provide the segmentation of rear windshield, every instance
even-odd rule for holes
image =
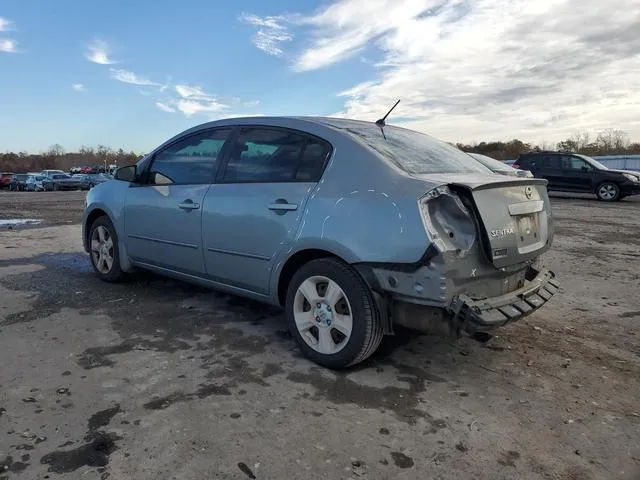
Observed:
[[[344,130],[361,141],[374,150],[384,158],[394,163],[406,172],[416,174],[445,173],[489,173],[490,170],[457,148],[427,135],[414,131],[402,128],[389,126],[384,127],[384,135],[379,127],[373,124],[363,124],[357,125],[351,124]]]

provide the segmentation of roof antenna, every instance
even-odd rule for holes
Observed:
[[[385,122],[386,119],[389,115],[396,107],[400,102],[400,98],[387,113],[383,118],[379,119],[375,122],[378,126],[382,127],[386,125]]]
[[[400,102],[400,98],[393,106],[386,114],[385,116],[375,122],[376,125],[379,126],[384,139],[386,140],[386,135],[385,135],[383,127],[386,126],[385,120],[389,115],[396,107]]]

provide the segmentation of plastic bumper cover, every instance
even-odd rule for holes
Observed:
[[[640,194],[640,183],[628,183],[621,186],[620,190],[622,195],[636,195]]]
[[[479,300],[474,300],[464,295],[457,296],[447,309],[457,322],[461,331],[472,334],[478,332],[487,331],[521,319],[537,310],[550,300],[559,288],[559,284],[555,279],[555,274],[547,269],[539,271],[530,266],[527,275],[528,280],[522,288],[504,295],[497,297]]]

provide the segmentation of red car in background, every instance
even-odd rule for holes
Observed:
[[[9,188],[13,174],[14,173],[8,172],[3,172],[1,173],[0,174],[0,189]]]

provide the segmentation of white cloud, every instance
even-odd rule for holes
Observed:
[[[133,72],[122,69],[110,68],[110,77],[115,80],[125,83],[140,86],[160,86],[160,84],[149,79],[145,77],[137,75]]]
[[[176,108],[188,117],[198,114],[218,113],[229,107],[227,105],[220,103],[213,99],[205,100],[197,100],[181,99],[176,102]]]
[[[72,89],[78,92],[82,92],[86,91],[86,87],[82,84],[81,83],[77,83],[72,85]]]
[[[626,130],[632,138],[640,138],[640,92],[637,73],[640,69],[639,1],[635,0],[614,0],[599,3],[580,0],[418,0],[339,0],[311,14],[286,17],[289,23],[298,27],[295,38],[302,39],[286,56],[292,58],[292,69],[301,72],[309,72],[350,60],[357,62],[365,50],[367,58],[376,58],[370,78],[359,85],[346,85],[340,94],[346,103],[338,115],[374,120],[384,114],[399,97],[403,100],[390,117],[413,119],[406,125],[453,142],[519,138],[533,141],[562,139],[579,128],[594,130],[611,126]]]
[[[87,45],[87,51],[85,57],[90,61],[98,64],[105,65],[113,64],[118,63],[110,58],[111,52],[111,48],[104,40],[96,39]]]
[[[4,32],[8,31],[13,30],[13,23],[7,19],[2,17],[0,17],[0,32]]]
[[[18,43],[14,40],[10,39],[0,39],[0,52],[9,53],[17,53],[18,49],[17,48]]]
[[[183,98],[194,98],[209,99],[210,95],[205,92],[202,87],[184,84],[175,85],[175,89],[179,96]]]
[[[233,107],[242,107],[250,109],[260,105],[258,101],[245,101],[236,97],[224,98],[209,93],[201,86],[184,83],[172,85],[168,84],[162,85],[127,70],[110,68],[110,77],[122,82],[138,86],[154,87],[138,89],[141,95],[154,98],[155,106],[162,111],[170,113],[181,112],[185,117],[203,116],[209,119],[219,118],[228,116],[229,109]]]
[[[18,53],[18,42],[11,38],[0,38],[0,52],[9,53]],[[15,30],[13,22],[12,22],[5,18],[0,17],[0,32],[7,32]]]
[[[282,17],[275,17],[271,16],[263,17],[244,13],[238,18],[243,22],[258,28],[258,30],[252,38],[252,41],[256,47],[270,55],[279,57],[283,55],[283,51],[278,44],[284,42],[288,42],[293,40],[293,36],[284,24],[286,18]]]
[[[176,111],[174,108],[164,103],[158,101],[154,104],[161,110],[170,113],[175,113]]]

